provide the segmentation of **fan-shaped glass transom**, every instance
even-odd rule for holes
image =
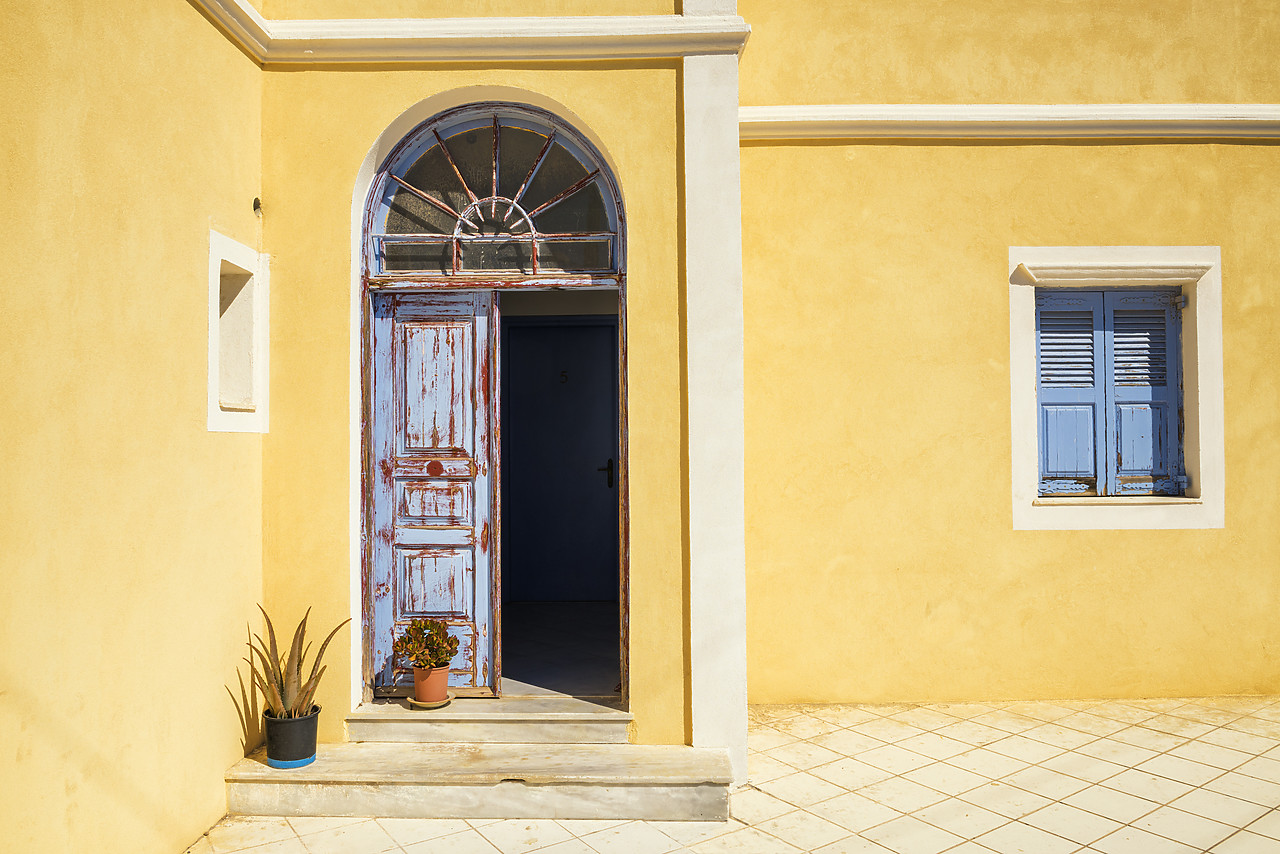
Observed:
[[[420,126],[392,153],[374,185],[372,217],[366,247],[368,271],[374,276],[457,275],[480,272],[537,276],[610,273],[619,270],[618,212],[621,207],[616,188],[597,151],[585,139],[544,112],[525,107],[489,104],[452,110]]]

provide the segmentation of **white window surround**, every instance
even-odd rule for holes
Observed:
[[[1225,483],[1221,267],[1220,248],[1200,246],[1114,247],[1009,247],[1009,279],[1013,529],[1022,530],[1222,528],[1225,522]],[[1182,319],[1184,455],[1189,484],[1185,497],[1144,496],[1039,498],[1038,493],[1039,463],[1036,384],[1035,295],[1037,288],[1148,288],[1178,286],[1189,300]]]
[[[268,432],[269,377],[268,346],[268,256],[212,229],[209,235],[208,285],[209,289],[208,324],[208,430],[212,432]],[[248,350],[236,356],[243,359],[242,369],[248,372],[249,398],[230,405],[221,399],[220,391],[224,380],[223,364],[225,341],[222,328],[223,309],[221,301],[224,276],[242,276],[252,305],[246,306],[249,312],[246,336],[235,344]]]

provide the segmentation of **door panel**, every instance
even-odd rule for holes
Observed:
[[[400,590],[399,613],[406,617],[449,617],[466,619],[474,594],[471,586],[474,576],[473,553],[470,548],[447,548],[413,549],[397,548],[398,578],[403,581]]]
[[[399,436],[403,452],[430,452],[471,457],[474,447],[473,388],[475,348],[472,318],[450,323],[439,319],[398,324],[396,365],[403,365],[403,388],[397,388],[398,395],[404,402]]]
[[[496,464],[491,432],[494,423],[492,369],[495,363],[494,304],[491,294],[376,294],[372,298],[370,351],[372,355],[369,574],[372,605],[372,665],[375,688],[385,694],[412,684],[411,672],[396,666],[391,653],[392,639],[412,617],[443,619],[461,645],[451,664],[450,685],[471,694],[493,692],[497,678],[493,652],[494,601],[492,539],[494,512],[491,481]]]
[[[444,525],[454,525],[471,526],[474,487],[467,481],[438,481],[416,480],[405,478],[398,483],[400,498],[398,512],[403,525],[418,523],[429,526]]]

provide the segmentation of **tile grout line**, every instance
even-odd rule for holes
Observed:
[[[1120,705],[1145,712],[1152,711],[1150,715],[1141,721],[1134,722],[1126,721],[1122,721],[1102,715],[1095,714],[1094,717],[1099,717],[1120,724],[1125,724],[1122,728],[1108,735],[1102,735],[1084,730],[1080,730],[1067,724],[1061,724],[1057,722],[1063,719],[1070,717],[1076,714],[1089,714],[1088,710],[1093,708],[1106,702],[1106,701],[1091,702],[1089,705],[1082,709],[1071,708],[1070,706],[1063,706],[1050,702],[1045,703],[1060,709],[1068,709],[1068,714],[1059,716],[1049,720],[1028,715],[1023,715],[1017,711],[1012,713],[1036,722],[1036,726],[1016,732],[1010,733],[997,726],[985,725],[989,728],[999,730],[1007,733],[1006,738],[1012,736],[1019,735],[1047,746],[1055,748],[1060,750],[1059,754],[1042,761],[1046,761],[1069,753],[1075,755],[1099,761],[1109,761],[1078,752],[1079,748],[1085,747],[1091,744],[1095,744],[1104,740],[1114,740],[1113,736],[1128,729],[1139,728],[1144,729],[1150,732],[1182,739],[1180,743],[1171,746],[1160,751],[1156,751],[1149,748],[1144,748],[1139,745],[1129,745],[1129,746],[1152,751],[1154,755],[1143,760],[1139,763],[1128,765],[1110,776],[1097,781],[1086,780],[1066,772],[1059,772],[1052,769],[1043,769],[1054,773],[1058,773],[1086,784],[1085,789],[1078,790],[1078,792],[1068,794],[1061,798],[1048,798],[1044,795],[1036,792],[1031,792],[1012,783],[1005,782],[1004,785],[1012,787],[1024,792],[1041,797],[1045,797],[1049,800],[1049,804],[1039,808],[1019,818],[1011,818],[1003,815],[1000,816],[1009,820],[983,832],[980,836],[990,833],[1012,824],[1021,824],[1052,835],[1062,839],[1072,844],[1077,845],[1082,844],[1075,841],[1035,826],[1026,823],[1021,820],[1027,816],[1046,808],[1054,804],[1063,804],[1066,797],[1071,797],[1081,791],[1085,791],[1090,788],[1095,787],[1100,787],[1105,788],[1133,797],[1137,797],[1142,800],[1148,800],[1132,793],[1110,787],[1103,785],[1109,780],[1111,780],[1129,770],[1138,770],[1137,766],[1150,761],[1160,756],[1168,755],[1172,751],[1189,743],[1196,742],[1204,736],[1227,727],[1231,724],[1236,723],[1246,718],[1252,718],[1256,712],[1276,705],[1275,701],[1268,703],[1261,707],[1250,712],[1239,713],[1234,715],[1231,720],[1218,724],[1195,720],[1195,718],[1183,717],[1175,713],[1188,705],[1196,705],[1191,698],[1169,698],[1172,700],[1180,701],[1180,705],[1171,709],[1157,710],[1153,711],[1149,709],[1131,705],[1129,701],[1117,701]],[[1045,725],[1055,725],[1081,734],[1085,736],[1093,736],[1093,738],[1075,746],[1064,748],[1060,745],[1051,743],[1032,736],[1026,736],[1025,733]],[[1165,732],[1148,726],[1143,725],[1154,718],[1161,717],[1173,717],[1191,724],[1198,724],[1211,727],[1200,735],[1189,737],[1176,733]],[[856,724],[849,726],[841,726],[837,724],[837,730],[830,731],[806,738],[798,736],[792,736],[797,742],[814,743],[812,739],[818,738],[839,731],[853,731],[862,736],[874,738],[886,745],[897,746],[901,749],[923,757],[930,760],[932,765],[941,764],[945,764],[952,768],[957,768],[958,766],[951,765],[946,759],[939,759],[920,752],[909,747],[902,747],[900,743],[916,736],[909,736],[893,742],[883,742],[883,740],[858,731],[854,728],[861,724]],[[919,783],[903,775],[910,772],[897,773],[891,772],[878,766],[872,765],[873,767],[891,774],[886,780],[901,778],[907,782],[917,785],[921,785],[944,796],[944,800],[949,799],[960,800],[969,805],[982,809],[987,809],[980,805],[964,799],[963,795],[976,789],[982,788],[988,784],[983,784],[955,795],[935,789],[927,784]],[[1179,780],[1149,771],[1140,772],[1177,783],[1192,786],[1191,791],[1202,788],[1206,785],[1229,773],[1233,773],[1235,769],[1217,769],[1216,766],[1211,766],[1206,763],[1197,763],[1216,770],[1220,770],[1220,773],[1205,781],[1205,783],[1197,786],[1186,781]],[[1171,806],[1172,802],[1164,803],[1147,801],[1154,804],[1152,809],[1147,811],[1127,822],[1118,822],[1122,828],[1131,828],[1145,832],[1150,832],[1157,836],[1168,839],[1169,838],[1153,831],[1146,831],[1142,828],[1134,826],[1134,822],[1141,820],[1157,810],[1167,807],[1176,810],[1177,808]],[[1017,757],[1009,757],[997,751],[992,750],[991,752],[1010,759],[1014,761],[1022,762],[1026,767],[997,778],[987,778],[989,782],[998,782],[1003,781],[1014,774],[1023,772],[1032,768],[1043,768],[1042,762],[1028,762]],[[906,724],[922,731],[921,734],[928,733],[936,734],[937,731],[951,725],[951,723],[942,723],[929,727],[916,724]],[[811,772],[816,768],[824,767],[825,764],[831,764],[840,760],[836,759],[830,762],[804,769],[791,766],[798,773],[806,773],[816,777]],[[960,754],[955,754],[955,756],[964,755],[978,749],[989,749],[989,745],[998,742],[990,742],[985,745],[973,745],[963,742],[971,748]],[[1103,816],[1090,810],[1085,809],[1069,804],[1064,805],[1078,809],[1100,818],[1110,821],[1117,821],[1109,816]],[[808,807],[801,806],[779,797],[777,799],[792,806],[796,809],[810,815],[815,815],[809,812]],[[917,818],[915,819],[935,828],[958,836],[954,831],[948,829],[934,824],[923,818]],[[922,705],[913,708],[923,708],[936,713],[946,714],[950,717],[955,717],[947,712],[936,708],[932,705]],[[861,837],[864,832],[881,826],[897,819],[890,819],[885,822],[865,828],[853,834]],[[960,719],[955,719],[957,723],[972,721],[974,717],[979,717],[983,715],[974,715],[976,716]],[[893,714],[900,714],[903,712],[895,712],[889,715],[882,715],[879,719],[893,719]],[[791,719],[806,714],[805,712],[798,712],[789,717],[780,720]],[[1009,705],[1014,704],[1006,704],[1005,706],[995,709],[991,711],[1007,710]],[[903,816],[910,816],[915,818],[914,812],[910,813],[901,813],[900,817]],[[977,837],[971,837],[962,840],[961,845],[966,841],[974,841]],[[1227,837],[1228,839],[1245,828],[1237,828],[1235,832]],[[1175,801],[1190,792],[1185,792],[1172,799]],[[1199,818],[1208,818],[1192,813],[1187,814],[1194,815]],[[770,724],[764,724],[772,729],[778,729]],[[858,754],[854,754],[847,757],[855,759]],[[1083,845],[1081,850],[1088,847],[1092,843]],[[785,735],[792,735],[791,733],[781,730]],[[1195,760],[1184,759],[1183,761],[1194,762]],[[776,797],[767,792],[763,792],[772,797]],[[1176,759],[1182,759],[1182,757],[1172,756]],[[925,768],[930,767],[930,765],[919,766]],[[880,749],[878,748],[868,748],[868,750]],[[783,747],[788,746],[784,744],[777,747]],[[824,723],[833,723],[830,721],[824,721]],[[1252,733],[1244,733],[1248,735],[1255,735]],[[1127,742],[1118,742],[1122,744],[1127,744]],[[861,754],[869,751],[860,751]],[[761,755],[767,755],[763,751]],[[986,706],[989,704],[978,704]],[[863,708],[859,706],[854,706],[857,708]],[[904,723],[901,721],[894,721],[900,723]],[[1180,812],[1186,812],[1183,810],[1178,810]],[[817,818],[822,818],[819,816],[813,816]],[[1259,755],[1264,754],[1255,754],[1255,757]],[[999,739],[996,741],[1001,741],[1004,739]],[[816,745],[815,746],[822,747],[822,745]],[[818,720],[824,720],[819,717]],[[968,770],[960,768],[959,770]],[[1170,840],[1176,842],[1179,840]],[[865,721],[861,723],[869,723]],[[783,764],[790,764],[783,762]],[[992,812],[991,810],[985,811]]]
[[[842,754],[838,751],[831,751],[838,756],[830,761],[802,768],[781,760],[774,760],[790,769],[782,776],[803,773],[829,784],[845,793],[856,793],[866,786],[854,790],[817,776],[813,772],[845,758],[853,759],[865,752],[891,746],[915,755],[926,761],[924,765],[898,772],[894,772],[869,763],[862,763],[888,775],[879,783],[899,779],[904,782],[930,790],[940,796],[939,804],[949,801],[959,801],[966,805],[987,809],[981,805],[964,799],[964,795],[995,782],[1022,792],[1044,798],[1048,803],[1019,818],[1013,818],[997,813],[1003,822],[982,832],[979,837],[1013,824],[1020,824],[1032,829],[1060,838],[1074,846],[1082,846],[1075,851],[1092,850],[1091,843],[1085,845],[1023,821],[1026,817],[1055,804],[1063,804],[1130,829],[1185,844],[1182,840],[1158,831],[1138,827],[1134,824],[1158,810],[1165,808],[1197,818],[1229,825],[1233,823],[1174,806],[1174,802],[1198,790],[1263,808],[1264,813],[1246,822],[1238,822],[1223,839],[1216,842],[1214,846],[1222,846],[1262,820],[1274,810],[1263,803],[1204,788],[1225,776],[1232,775],[1280,786],[1280,781],[1270,780],[1237,770],[1257,758],[1266,758],[1280,747],[1280,737],[1264,734],[1256,729],[1233,729],[1233,726],[1245,720],[1280,728],[1280,718],[1267,717],[1264,713],[1274,714],[1280,700],[1268,700],[1262,705],[1244,712],[1201,706],[1199,710],[1223,712],[1226,716],[1226,720],[1208,721],[1184,715],[1183,709],[1188,706],[1200,706],[1193,699],[1181,698],[1172,698],[1161,703],[1179,702],[1179,706],[1155,710],[1132,705],[1127,701],[1114,701],[1117,705],[1150,714],[1141,721],[1126,721],[1095,713],[1093,709],[1107,701],[1101,701],[1078,708],[1046,702],[1046,706],[1054,706],[1067,714],[1046,718],[1009,710],[1007,706],[993,706],[989,704],[972,704],[986,709],[963,719],[932,705],[883,707],[884,713],[876,712],[874,718],[847,725],[832,722],[807,711],[799,711],[787,717],[758,722],[759,726],[776,729],[773,724],[806,716],[832,726],[830,730],[805,737],[796,736],[785,730],[776,730],[781,734],[788,736],[792,740],[769,750],[779,749],[794,744],[808,744],[821,747],[814,739],[843,732],[850,732],[877,743],[880,747],[870,747],[853,754]],[[956,738],[967,749],[944,759],[931,756],[914,747],[904,747],[902,743],[925,734],[936,734],[940,730],[958,723],[970,722],[993,711],[1006,711],[1024,718],[1036,725],[1013,732],[987,724],[980,724],[1003,734],[1001,738],[984,744],[974,744]],[[954,795],[926,783],[916,781],[905,775],[941,765],[947,768],[974,773],[951,763],[953,759],[981,749],[1023,766],[1017,770],[993,778],[984,774],[976,775],[987,781]],[[1065,800],[1080,792],[1101,788],[1153,803],[1154,807],[1127,822],[1122,822],[1081,807],[1065,804]],[[928,826],[961,838],[958,845],[944,850],[949,851],[971,841],[975,846],[987,847],[975,841],[977,837],[959,833],[915,814],[929,805],[904,813],[893,807],[896,817],[856,832],[812,812],[811,808],[841,795],[804,806],[765,791],[754,784],[748,784],[749,788],[775,799],[791,808],[775,818],[780,818],[797,812],[832,825],[843,834],[827,844],[834,844],[854,836],[865,839],[864,833],[903,817],[910,817]],[[1150,801],[1148,797],[1105,785],[1109,781],[1128,770],[1137,770],[1143,774],[1191,788],[1167,801]],[[1036,791],[1008,781],[1010,777],[1033,769],[1039,769],[1065,777],[1084,784],[1084,788],[1056,799]],[[1167,756],[1203,766],[1216,772],[1202,783],[1196,784],[1160,773],[1138,769],[1142,765],[1163,756]],[[1068,755],[1091,761],[1121,766],[1121,770],[1097,781],[1084,779],[1073,773],[1046,767],[1044,763]],[[1040,761],[1033,762],[988,749],[990,745],[1013,736],[1023,736],[1027,739],[1057,750],[1056,754]],[[1210,763],[1175,755],[1172,752],[1194,743],[1242,754],[1246,758],[1233,767],[1224,769]],[[1080,752],[1083,747],[1108,741],[1147,752],[1151,755],[1131,764],[1124,762],[1116,762]],[[855,727],[875,720],[890,720],[908,727],[917,732],[889,741],[857,731]],[[1064,747],[1036,736],[1026,736],[1025,733],[1045,726],[1055,726],[1090,738],[1072,747]],[[1135,729],[1142,729],[1154,734],[1173,737],[1177,743],[1158,749],[1118,740],[1114,736]],[[1103,735],[1059,722],[1076,714],[1088,714],[1122,726],[1111,733]],[[1266,747],[1247,750],[1203,741],[1207,737],[1222,730],[1262,741]],[[1192,736],[1177,732],[1170,732],[1148,725],[1151,720],[1159,717],[1173,718],[1191,725],[1207,727],[1202,733]],[[792,843],[784,836],[767,831],[757,825],[730,819],[741,826],[690,844],[695,846],[747,828],[752,828],[786,845],[794,847]],[[924,724],[898,720],[895,716],[922,710],[953,719],[948,721],[933,720]],[[312,830],[307,837],[369,822],[376,824],[385,831],[378,817],[371,816],[351,817],[349,821],[336,827],[323,830]],[[615,827],[625,826],[629,824],[642,824],[659,831],[660,835],[679,850],[689,847],[679,840],[669,836],[652,822],[644,821],[618,822]],[[292,835],[305,850],[313,850],[288,817],[282,817]],[[476,835],[487,843],[496,845],[482,830],[493,822],[486,821],[484,825],[478,827],[471,822],[466,822],[466,830],[474,831]],[[552,818],[552,823],[595,852],[596,848],[585,840],[586,832],[581,836]],[[404,852],[404,847],[395,842],[386,852]],[[250,854],[262,844],[246,848],[237,848],[235,851]],[[560,843],[544,844],[539,842],[535,851]],[[768,752],[752,750],[753,755],[768,756]],[[1261,833],[1264,838],[1271,839],[1277,838],[1267,833]]]

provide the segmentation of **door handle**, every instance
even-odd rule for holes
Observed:
[[[614,484],[614,461],[611,457],[608,461],[606,466],[597,468],[597,471],[606,472],[607,474],[607,488],[613,488]]]

